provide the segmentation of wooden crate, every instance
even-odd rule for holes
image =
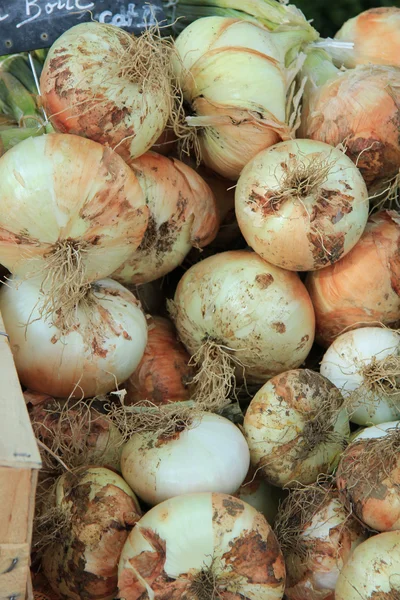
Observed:
[[[39,452],[32,429],[3,322],[0,314],[0,516],[0,600],[31,600],[32,594],[30,583],[30,551],[37,479],[41,465]]]

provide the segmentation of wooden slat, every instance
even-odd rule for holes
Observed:
[[[29,573],[30,549],[29,544],[14,544],[4,545],[0,544],[0,600],[24,600],[26,593],[27,584]]]
[[[7,467],[0,467],[0,544],[30,543],[31,524],[30,521],[33,517],[32,512],[32,469],[14,469]]]
[[[16,371],[8,339],[5,335],[4,325],[0,314],[0,465],[18,468],[40,468],[41,464],[39,452],[32,429]]]

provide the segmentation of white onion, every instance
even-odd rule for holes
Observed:
[[[400,336],[396,331],[375,327],[367,327],[343,333],[335,340],[326,352],[322,360],[320,372],[337,386],[341,391],[344,397],[352,396],[349,408],[351,419],[354,423],[361,425],[377,424],[392,420],[400,415]],[[382,376],[377,375],[381,364]],[[388,360],[395,361],[391,366]]]
[[[147,343],[147,323],[135,297],[121,285],[109,278],[93,284],[87,299],[76,308],[77,326],[64,334],[40,315],[40,306],[44,296],[39,284],[36,280],[20,281],[13,278],[9,284],[0,290],[0,308],[10,342],[20,381],[32,390],[49,394],[58,397],[90,397],[108,393],[130,376],[141,360]]]
[[[364,542],[357,548],[339,576],[335,592],[335,600],[397,600],[400,596],[400,531],[377,534]]]
[[[278,486],[292,485],[296,481],[307,484],[315,482],[319,474],[330,471],[335,457],[342,449],[350,433],[347,413],[343,405],[343,399],[335,386],[319,374],[312,371],[299,369],[283,373],[272,378],[256,393],[247,410],[244,420],[244,431],[250,450],[252,466],[262,471],[264,477],[271,483]]]
[[[191,426],[168,436],[151,432],[135,433],[123,449],[121,459],[121,470],[124,478],[137,495],[147,503],[153,505],[177,495],[195,492],[211,492],[234,493],[245,479],[250,463],[250,454],[245,438],[238,428],[229,420],[215,414],[200,413]]]
[[[319,269],[336,262],[351,250],[361,236],[367,222],[369,205],[367,188],[358,169],[343,152],[324,143],[311,140],[299,139],[282,142],[260,152],[242,171],[235,192],[236,214],[241,231],[247,242],[260,256],[271,263],[286,269],[297,271],[310,271]]]
[[[394,429],[400,425],[400,421],[392,421],[390,422],[380,423],[380,424],[364,428],[354,436],[353,441],[365,439],[374,439],[384,437],[390,429]]]
[[[262,514],[267,520],[269,524],[273,524],[278,511],[280,501],[284,493],[281,489],[270,485],[257,474],[251,467],[245,480],[234,496],[252,506]]]
[[[281,600],[284,591],[285,573],[283,558],[274,534],[263,516],[246,503],[225,494],[199,493],[174,497],[152,508],[138,523],[130,534],[121,554],[118,583],[120,597],[126,600],[155,599],[214,598],[261,600]]]

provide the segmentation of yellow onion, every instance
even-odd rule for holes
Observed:
[[[135,175],[117,154],[95,142],[71,135],[51,134],[29,139],[17,145],[0,159],[1,196],[0,201],[0,262],[14,274],[25,278],[36,276],[47,280],[49,287],[48,302],[52,300],[47,308],[58,321],[65,321],[68,315],[72,320],[76,304],[91,282],[108,276],[119,267],[140,244],[147,225],[148,211],[140,185]]]
[[[140,245],[137,249],[133,248],[128,260],[114,272],[113,278],[124,284],[142,284],[162,277],[180,265],[193,246],[201,248],[213,240],[217,233],[219,225],[217,208],[212,191],[202,178],[192,169],[178,160],[150,152],[136,159],[127,161],[143,189],[149,211],[149,224]]]
[[[169,77],[170,52],[168,43],[164,43],[148,31],[146,35],[137,38],[115,26],[93,21],[79,24],[69,29],[60,36],[49,50],[40,79],[41,92],[44,106],[54,128],[63,133],[71,133],[86,137],[109,146],[125,157],[138,156],[149,150],[163,132],[170,114],[172,101]]]
[[[42,559],[43,570],[52,588],[56,593],[69,600],[112,600],[117,595],[117,570],[120,555],[131,528],[141,516],[140,507],[134,494],[122,478],[110,470],[99,467],[83,467],[73,472],[64,474],[58,481],[55,491],[55,507],[66,517],[62,532],[55,543],[49,546]]]
[[[296,56],[302,44],[314,40],[316,32],[307,25],[297,28],[283,27],[281,31],[274,33],[257,24],[240,20],[220,17],[205,17],[192,22],[177,38],[176,45],[180,60],[175,60],[176,75],[183,90],[184,99],[189,107],[186,119],[189,128],[197,128],[201,156],[206,165],[229,179],[237,179],[243,167],[261,150],[281,140],[292,137],[294,123],[288,117],[286,108],[288,92],[298,69],[297,59],[293,59],[291,52]]]
[[[98,466],[104,466],[119,470],[120,466],[120,457],[123,439],[117,427],[104,415],[97,411],[91,403],[87,404],[81,401],[73,402],[58,400],[48,397],[47,401],[34,404],[30,407],[29,414],[35,435],[52,453],[57,454],[70,469],[86,464],[94,464]],[[54,459],[52,454],[45,451],[42,459],[45,466],[53,470],[59,467],[59,463]],[[44,396],[30,391],[24,394],[26,400],[35,402],[35,396]]]
[[[400,530],[400,421],[394,421],[369,427],[360,432],[353,441],[343,453],[336,472],[336,481],[340,494],[341,501],[353,512],[355,516],[370,528],[376,531]]]
[[[119,596],[125,600],[137,600],[145,598],[224,598],[228,599],[243,598],[258,600],[281,600],[284,591],[285,577],[285,568],[281,552],[274,534],[264,517],[251,506],[231,496],[215,493],[197,493],[172,498],[151,509],[138,523],[129,536],[122,551],[118,572]]]
[[[362,543],[354,552],[340,573],[335,590],[335,600],[397,600],[400,596],[400,578],[399,574],[400,554],[400,531],[377,534]]]
[[[304,93],[301,133],[302,136],[327,143],[333,146],[343,144],[347,154],[359,168],[368,187],[374,192],[386,187],[389,180],[398,174],[400,166],[400,142],[398,136],[398,124],[400,120],[400,68],[375,65],[360,66],[346,71],[336,69],[322,50],[311,52],[303,68],[303,74],[310,79]]]
[[[289,495],[281,505],[274,528],[284,556],[287,572],[285,596],[288,600],[335,600],[335,588],[338,576],[356,548],[366,539],[366,531],[362,526],[343,506],[339,500],[337,490],[328,485],[319,483],[312,486],[298,487],[290,491]]]
[[[243,170],[236,187],[236,214],[241,231],[247,242],[260,256],[271,263],[286,269],[296,271],[309,271],[320,269],[337,261],[350,251],[359,239],[367,222],[369,205],[367,188],[359,171],[341,151],[320,142],[299,139],[280,143],[259,153]]]
[[[338,262],[322,270],[309,274],[306,283],[314,308],[316,319],[316,337],[318,342],[325,347],[329,346],[335,338],[347,329],[380,324],[395,328],[400,318],[400,266],[398,254],[400,239],[400,215],[393,211],[382,211],[371,216],[360,240],[350,253]]]
[[[309,370],[298,369],[285,372],[270,379],[255,395],[250,404],[245,415],[243,427],[250,450],[251,461],[254,468],[259,469],[268,482],[280,487],[293,485],[296,481],[305,484],[314,483],[320,474],[329,472],[336,456],[347,442],[350,433],[348,416],[339,390],[328,380],[319,374]]]
[[[244,376],[247,382],[263,382],[275,374],[300,365],[309,353],[314,339],[314,315],[312,305],[304,286],[297,275],[269,264],[254,253],[246,251],[230,251],[211,256],[191,267],[181,279],[176,290],[172,311],[180,338],[202,371],[195,376],[199,384],[203,383],[203,394],[216,398],[220,392],[224,401],[231,383],[231,377],[236,373],[236,380],[240,381]]]
[[[339,62],[350,68],[354,67],[359,64],[378,64],[400,66],[400,8],[393,6],[383,6],[365,11],[346,21],[342,27],[335,35],[335,39],[345,42],[350,42],[354,44],[353,50],[347,53],[343,61],[339,59]]]
[[[184,347],[177,338],[177,334],[172,323],[167,319],[155,315],[148,323],[148,342],[142,360],[137,368],[125,384],[127,394],[124,400],[126,405],[148,400],[157,405],[177,401],[188,400],[190,396],[188,385],[193,375],[191,367],[188,365],[190,358]]]
[[[96,282],[76,308],[77,325],[64,333],[48,320],[41,318],[40,308],[46,293],[41,290],[40,283],[33,280],[21,281],[13,278],[8,286],[2,286],[0,293],[0,308],[6,329],[10,337],[11,347],[21,383],[32,390],[61,398],[72,397],[76,398],[89,397],[108,393],[130,376],[142,358],[147,340],[147,323],[135,297],[121,285],[109,279]]]

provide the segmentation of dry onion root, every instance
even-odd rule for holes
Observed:
[[[40,80],[43,103],[52,124],[57,131],[77,134],[109,146],[126,158],[139,156],[148,151],[162,133],[173,111],[175,92],[172,85],[172,71],[171,60],[174,50],[171,41],[162,37],[158,26],[149,28],[140,36],[136,37],[113,25],[90,22],[74,26],[58,38],[49,51]]]
[[[372,529],[376,531],[390,531],[400,529],[400,422],[389,422],[367,428],[360,433],[343,453],[336,472],[336,481],[342,502],[354,512],[355,516]]]
[[[44,552],[42,560],[43,571],[53,590],[58,594],[70,600],[99,600],[112,600],[117,595],[117,566],[122,549],[130,530],[142,514],[134,494],[121,477],[108,469],[95,467],[84,467],[73,472],[64,474],[58,481],[55,490],[55,508],[64,519],[61,536],[50,543]]]
[[[197,400],[213,400],[217,410],[225,404],[230,393],[235,392],[235,381],[264,382],[276,373],[299,366],[309,353],[314,337],[314,317],[312,305],[304,287],[297,275],[283,270],[267,263],[254,253],[243,251],[229,251],[212,256],[192,266],[181,279],[175,293],[174,302],[170,304],[170,310],[181,340],[192,357],[191,363],[200,368],[193,381],[196,386],[193,397]]]
[[[390,329],[374,327],[366,327],[344,333],[336,339],[326,352],[321,363],[320,372],[340,389],[343,396],[348,399],[347,404],[351,421],[360,425],[378,424],[400,418],[400,337],[398,332]]]
[[[200,493],[174,497],[151,509],[138,523],[130,534],[122,552],[119,567],[118,585],[120,597],[126,600],[138,600],[142,598],[195,598],[201,600],[224,598],[250,598],[260,600],[282,600],[285,581],[285,568],[282,556],[274,534],[264,517],[248,504],[225,494]]]
[[[340,150],[312,140],[298,139],[280,143],[259,153],[242,171],[236,189],[236,214],[241,231],[247,242],[262,258],[280,267],[295,271],[313,271],[334,263],[350,251],[360,238],[367,222],[369,205],[367,189],[360,173],[349,158]]]
[[[13,279],[10,286],[2,286],[0,293],[0,308],[8,334],[20,381],[30,389],[60,398],[89,398],[108,393],[129,377],[138,365],[143,355],[147,340],[147,326],[146,319],[133,294],[112,279],[106,279],[92,284],[84,299],[76,307],[76,327],[64,332],[40,315],[44,295],[36,281],[20,281]]]
[[[398,249],[400,241],[400,214],[394,211],[382,211],[371,216],[362,237],[356,245],[345,257],[335,264],[309,274],[306,283],[314,307],[316,319],[316,337],[318,342],[325,347],[329,346],[337,336],[347,330],[366,326],[383,325],[396,328],[400,319],[400,271],[398,257]]]
[[[338,492],[329,483],[321,481],[309,486],[298,486],[290,491],[288,498],[281,504],[274,528],[284,556],[287,572],[285,595],[288,600],[298,600],[303,597],[309,600],[333,600],[338,576],[357,546],[366,539],[366,532],[357,520],[343,507],[338,498]]]
[[[280,487],[292,486],[296,483],[309,484],[316,481],[320,473],[328,473],[332,468],[336,455],[340,453],[346,445],[350,434],[348,416],[341,393],[333,384],[319,374],[309,370],[298,369],[285,372],[270,379],[256,394],[250,404],[244,419],[244,431],[250,450],[252,466],[261,472],[268,482]]]

